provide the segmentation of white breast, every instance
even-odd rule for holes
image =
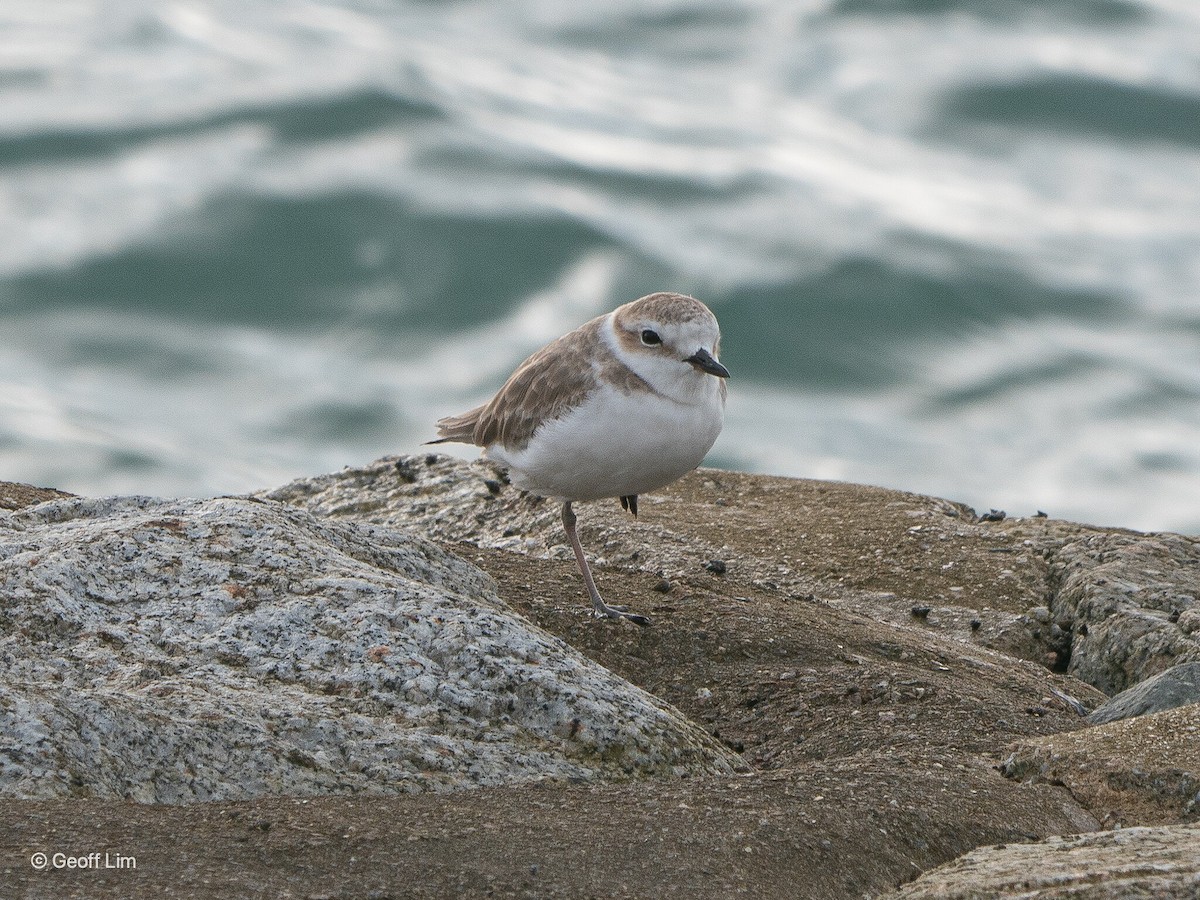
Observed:
[[[717,378],[698,375],[708,384],[686,403],[644,391],[625,393],[603,384],[576,410],[539,428],[526,448],[514,452],[495,445],[485,455],[508,468],[512,482],[518,487],[546,497],[580,501],[644,493],[666,486],[699,465],[722,430],[724,404]]]

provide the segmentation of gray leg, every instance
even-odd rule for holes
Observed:
[[[638,625],[648,625],[650,620],[644,616],[627,612],[625,607],[607,605],[599,594],[576,532],[577,519],[571,507],[570,500],[563,504],[562,519],[565,531],[573,550],[590,599],[597,615],[603,617],[626,618]]]

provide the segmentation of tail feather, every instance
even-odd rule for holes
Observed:
[[[425,443],[434,444],[448,442],[458,442],[472,444],[477,443],[475,435],[480,416],[485,407],[481,406],[461,414],[443,418],[437,421],[438,433],[438,438]]]

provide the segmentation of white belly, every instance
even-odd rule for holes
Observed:
[[[524,450],[510,451],[498,446],[489,447],[485,455],[508,468],[511,481],[518,487],[546,497],[581,501],[649,492],[671,483],[699,465],[719,435],[723,422],[723,405],[716,380],[711,378],[713,390],[695,403],[684,404],[653,394],[601,390],[570,414],[540,427]]]

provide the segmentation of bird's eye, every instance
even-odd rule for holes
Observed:
[[[642,343],[647,346],[653,346],[660,345],[662,342],[661,338],[658,333],[650,329],[643,329],[640,336]]]

